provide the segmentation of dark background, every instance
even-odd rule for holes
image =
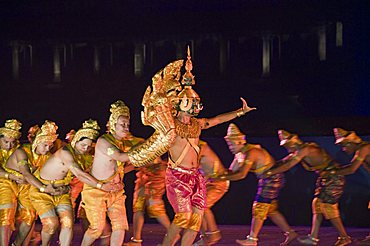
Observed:
[[[333,144],[332,127],[339,127],[354,130],[363,136],[370,135],[370,66],[369,5],[367,1],[269,1],[265,0],[255,1],[91,1],[0,1],[0,119],[2,123],[9,118],[17,118],[23,122],[24,142],[28,127],[37,124],[42,124],[45,119],[54,120],[58,125],[61,139],[72,128],[77,129],[85,119],[92,118],[98,120],[103,129],[109,115],[109,104],[121,98],[131,109],[131,130],[136,136],[148,137],[153,131],[140,123],[141,99],[146,87],[150,85],[152,75],[168,63],[178,58],[177,48],[181,47],[184,59],[187,44],[192,46],[193,73],[196,77],[195,89],[202,98],[204,109],[199,117],[209,117],[241,107],[239,97],[243,96],[251,106],[256,106],[258,110],[234,121],[250,139],[262,144],[277,158],[283,157],[285,153],[278,145],[276,133],[277,129],[285,129],[318,141],[325,139],[323,146],[329,149],[335,148]],[[293,224],[310,224],[310,202],[313,189],[314,174],[305,172],[299,167],[287,173],[288,183],[282,194],[282,210]],[[215,208],[221,223],[249,223],[251,202],[254,196],[256,181],[252,174],[246,180],[232,183],[230,191]],[[342,200],[345,224],[355,226],[369,226],[369,212],[366,208],[369,200],[369,175],[360,169],[356,174],[348,177],[348,184]],[[223,140],[228,123],[203,132],[203,136],[218,153],[226,166],[230,163],[231,157]],[[262,73],[262,36],[271,36],[271,72],[265,77]],[[134,72],[134,57],[136,44],[145,44],[147,52],[142,73],[138,76]],[[318,30],[323,27],[326,31],[326,60],[320,60],[318,56]],[[53,48],[57,46],[61,57],[61,79],[56,81],[53,73]],[[223,41],[228,43],[229,54],[225,67],[220,69],[220,53],[219,46]],[[16,77],[12,71],[12,48],[19,44],[19,73]],[[337,23],[343,24],[343,46],[337,46],[335,40]],[[94,47],[100,47],[100,71],[94,71]],[[129,194],[132,187],[133,174],[129,174],[126,188]],[[238,208],[228,209],[230,199]],[[114,52],[113,60],[109,57],[110,47]],[[349,157],[336,157],[345,163]],[[32,46],[32,60],[29,52]],[[336,156],[337,149],[331,153]]]

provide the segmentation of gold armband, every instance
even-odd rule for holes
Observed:
[[[103,185],[101,182],[99,182],[96,184],[96,188],[101,189]]]
[[[294,155],[289,159],[294,160],[299,160],[300,158],[296,155]]]
[[[19,166],[23,166],[28,164],[28,161],[26,160],[22,160],[18,162],[17,165]]]
[[[39,190],[39,191],[44,193],[45,192],[45,188],[46,188],[44,185],[40,187]]]
[[[113,155],[116,149],[115,147],[109,147],[107,150],[107,155],[109,156]]]
[[[9,173],[5,173],[4,177],[7,179],[9,179]]]
[[[237,110],[236,113],[237,117],[240,117],[244,115],[245,113],[242,108],[241,108]]]
[[[363,162],[365,159],[366,158],[362,158],[358,156],[355,158],[355,161]]]
[[[267,171],[266,174],[266,176],[270,177],[271,175],[272,177],[272,171]]]
[[[171,146],[176,137],[176,133],[174,129],[172,129],[165,134],[158,131],[154,132],[152,136],[145,141],[144,143],[137,146],[129,150],[128,155],[130,162],[136,167],[141,167],[149,164],[153,162],[157,157],[161,156],[166,153]]]

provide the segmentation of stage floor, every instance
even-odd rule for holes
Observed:
[[[249,225],[219,225],[223,238],[215,245],[239,245],[235,243],[235,239],[244,239],[249,229]],[[277,226],[264,226],[259,236],[259,245],[264,246],[277,246],[284,240],[284,236]],[[155,246],[162,241],[165,231],[159,224],[145,224],[143,231],[143,246]],[[324,246],[334,245],[339,233],[332,227],[322,227],[320,230],[320,241],[319,245]],[[350,245],[356,245],[358,241],[367,236],[370,232],[370,228],[355,228],[346,228],[349,234],[353,239],[353,243]],[[73,242],[72,246],[79,246],[81,242],[83,235],[79,224],[75,224]],[[310,227],[294,226],[293,228],[302,236],[307,235],[310,231]],[[131,231],[126,233],[125,240],[127,242],[131,236]],[[292,246],[301,244],[295,242],[291,242]],[[54,239],[52,246],[57,245],[56,241]],[[38,231],[41,225],[37,225]]]

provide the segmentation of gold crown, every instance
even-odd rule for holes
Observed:
[[[280,141],[280,146],[282,146],[288,143],[301,143],[301,140],[299,139],[297,134],[293,134],[287,131],[283,130],[278,130],[278,134]]]
[[[227,130],[227,135],[223,138],[228,141],[246,141],[245,136],[234,123],[230,123]]]
[[[53,142],[57,139],[58,135],[56,132],[57,132],[58,126],[54,123],[56,122],[46,120],[44,124],[39,128],[35,126],[34,126],[37,131],[34,139],[32,143],[32,150],[34,153],[36,149],[39,144],[43,142]],[[33,127],[30,129],[31,130]]]
[[[20,130],[22,125],[18,120],[14,119],[13,119],[6,120],[6,121],[3,128],[2,126],[0,129],[0,135],[3,135],[10,138],[19,139],[21,135],[21,134]]]
[[[186,71],[182,78],[181,84],[185,86],[191,86],[195,84],[195,81],[194,76],[191,72],[191,71],[193,68],[193,67],[190,54],[190,49],[188,45],[187,52],[187,60],[185,65],[185,69]]]
[[[109,120],[109,130],[112,134],[113,133],[115,132],[115,126],[117,122],[119,117],[122,116],[130,118],[130,111],[123,101],[119,100],[112,104],[111,105],[110,111],[111,113]]]
[[[87,138],[93,140],[94,140],[99,136],[99,132],[100,128],[96,120],[89,119],[83,123],[82,129],[81,127],[75,134],[71,142],[71,146],[74,148],[76,143],[82,139],[83,138]]]
[[[353,131],[348,131],[341,128],[334,128],[333,130],[336,139],[335,144],[339,144],[343,142],[360,143],[361,143],[362,139]]]

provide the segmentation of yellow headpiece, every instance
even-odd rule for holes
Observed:
[[[235,124],[231,123],[228,128],[227,131],[227,135],[223,138],[227,141],[235,142],[239,142],[246,143],[246,137],[239,129]]]
[[[353,131],[348,131],[341,128],[335,128],[333,129],[336,140],[335,143],[335,144],[339,144],[344,142],[357,143],[361,143],[362,141],[362,139]]]
[[[41,130],[39,127],[36,133],[35,137],[32,143],[32,150],[34,153],[36,149],[39,144],[43,142],[53,142],[57,139],[58,135],[59,134],[56,134],[58,127],[54,122],[46,120],[44,124],[41,126]],[[35,126],[31,128],[37,129]]]
[[[6,120],[6,121],[3,128],[2,126],[0,129],[0,135],[3,135],[10,138],[19,139],[21,135],[21,134],[20,130],[22,125],[19,121],[14,119]]]
[[[282,146],[288,143],[295,144],[295,143],[300,144],[303,142],[298,138],[298,135],[287,132],[289,131],[282,130],[278,130],[278,134],[280,141],[280,146]]]
[[[124,116],[130,118],[130,111],[123,101],[119,100],[112,104],[111,105],[110,111],[111,113],[109,120],[109,131],[112,133],[116,132],[115,131],[115,126],[119,117],[122,116]]]
[[[95,139],[99,136],[99,132],[100,128],[96,120],[89,119],[83,123],[82,129],[81,127],[75,134],[71,142],[71,146],[74,148],[75,148],[75,144],[83,138],[87,138],[93,140],[97,140]]]

